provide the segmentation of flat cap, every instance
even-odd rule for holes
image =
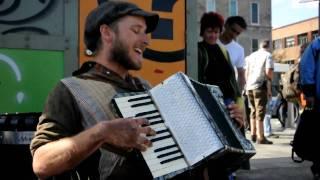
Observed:
[[[100,25],[104,24],[109,25],[117,20],[122,17],[129,15],[136,16],[140,16],[145,18],[147,28],[145,33],[149,33],[155,30],[159,20],[158,14],[145,11],[140,8],[136,5],[128,2],[120,1],[114,1],[110,0],[102,3],[90,12],[86,19],[84,37],[84,41],[87,49],[93,52],[96,50],[97,42],[100,37]]]

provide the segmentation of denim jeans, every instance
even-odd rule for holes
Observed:
[[[266,111],[266,113],[264,117],[264,135],[267,136],[271,135],[272,133],[271,121],[272,115],[273,102],[272,99],[270,99],[267,104]]]

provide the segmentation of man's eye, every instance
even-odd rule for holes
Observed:
[[[135,34],[139,34],[139,30],[137,29],[132,29],[132,30]]]

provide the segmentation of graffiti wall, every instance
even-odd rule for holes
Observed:
[[[142,8],[149,11],[154,11],[160,15],[160,20],[157,28],[154,32],[150,34],[150,45],[144,54],[145,59],[142,70],[138,72],[132,72],[135,74],[141,76],[149,81],[153,84],[156,84],[160,82],[176,72],[180,71],[185,72],[185,22],[185,0],[129,0],[135,3]],[[85,49],[83,42],[83,33],[85,17],[92,8],[96,7],[99,3],[85,0],[80,0],[80,23],[79,30],[80,64],[90,59],[84,55]]]
[[[79,65],[91,58],[84,56],[85,49],[83,42],[83,32],[84,20],[90,10],[97,6],[99,0],[60,1],[52,0],[0,0],[0,113],[25,112],[35,112],[42,111],[45,100],[47,95],[54,85],[61,77],[70,76],[72,71],[78,68]],[[185,71],[185,0],[128,0],[137,4],[145,10],[157,12],[160,16],[160,21],[157,28],[149,37],[151,41],[150,45],[144,54],[145,60],[141,71],[133,73],[146,79],[155,85],[168,77],[178,71]]]
[[[0,113],[31,112],[37,112],[42,111],[44,103],[48,94],[60,78],[64,76],[67,62],[66,60],[67,49],[73,49],[65,43],[67,38],[66,32],[66,7],[72,4],[64,1],[46,0],[1,0],[0,3]],[[77,43],[77,38],[73,40]],[[77,19],[75,15],[73,19]],[[74,24],[75,28],[78,25]]]
[[[0,49],[0,70],[1,74],[0,79],[0,97],[1,101],[0,106],[0,113],[11,112],[35,112],[42,111],[43,107],[43,103],[47,96],[49,91],[53,88],[58,79],[62,78],[63,72],[63,52],[46,51],[11,49]]]
[[[63,33],[63,26],[62,22],[63,16],[56,16],[57,13],[63,14],[63,4],[57,2],[53,0],[30,0],[26,1],[18,0],[2,0],[0,3],[0,31],[1,35],[14,34],[25,34],[58,35]]]

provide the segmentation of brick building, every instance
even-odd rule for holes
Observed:
[[[295,63],[299,57],[300,46],[305,43],[311,41],[318,36],[318,17],[314,17],[309,19],[301,21],[274,29],[272,30],[273,52],[273,59],[278,62],[284,63],[291,64]]]

